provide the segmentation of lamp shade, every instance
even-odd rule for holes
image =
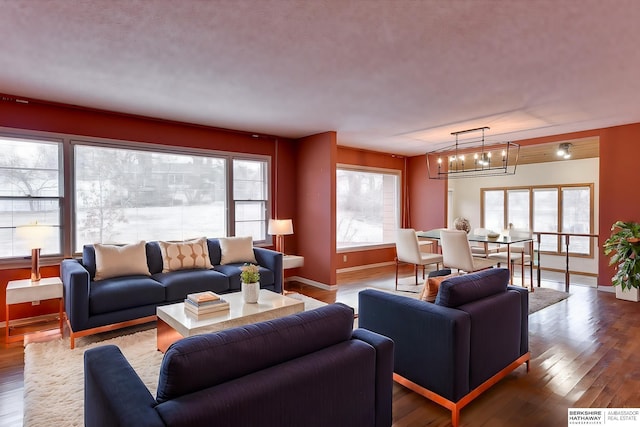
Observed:
[[[36,223],[17,226],[16,231],[17,237],[28,243],[29,249],[38,249],[43,248],[47,239],[51,234],[53,230],[51,226],[40,224]]]
[[[268,234],[273,235],[289,235],[293,234],[293,227],[291,219],[270,219],[268,226]]]

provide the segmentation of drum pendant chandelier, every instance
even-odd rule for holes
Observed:
[[[449,179],[509,175],[514,175],[516,171],[520,145],[512,142],[502,142],[485,145],[485,130],[490,130],[489,126],[453,132],[450,134],[455,136],[455,144],[426,153],[426,159],[429,179]],[[459,135],[481,131],[481,138],[459,142]]]

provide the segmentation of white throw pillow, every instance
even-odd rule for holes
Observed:
[[[177,270],[188,269],[210,269],[213,267],[210,260],[206,237],[181,242],[167,242],[159,241],[163,263],[163,273]]]
[[[257,264],[253,249],[253,243],[251,235],[246,237],[235,237],[221,238],[219,239],[221,251],[221,265],[241,262]]]
[[[94,244],[96,264],[96,271],[94,281],[102,280],[114,277],[134,275],[150,275],[148,267],[145,247],[146,241],[141,241],[137,243],[123,246],[102,244],[98,243]]]

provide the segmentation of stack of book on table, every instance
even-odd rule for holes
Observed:
[[[200,316],[210,314],[215,314],[229,310],[229,303],[227,302],[218,295],[210,291],[188,294],[184,302],[185,312]]]

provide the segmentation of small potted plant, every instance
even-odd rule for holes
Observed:
[[[603,246],[604,254],[610,257],[609,265],[615,265],[616,273],[612,279],[612,283],[616,287],[616,296],[621,299],[639,302],[638,291],[640,287],[640,223],[632,222],[617,221],[613,224],[610,237],[604,242]]]
[[[257,303],[259,295],[260,285],[259,281],[260,279],[259,267],[253,264],[244,264],[241,268],[241,272],[240,276],[241,280],[241,289],[245,303]]]

